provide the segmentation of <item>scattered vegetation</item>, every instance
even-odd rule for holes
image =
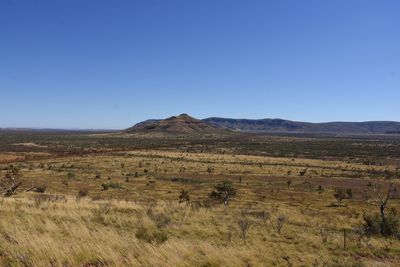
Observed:
[[[0,216],[0,266],[398,266],[400,262],[399,210],[400,206],[399,181],[399,141],[391,137],[340,137],[296,135],[287,136],[275,135],[218,136],[211,138],[144,137],[97,133],[85,134],[2,134],[0,140]],[[24,143],[27,139],[40,145],[32,147],[8,145],[14,143]]]

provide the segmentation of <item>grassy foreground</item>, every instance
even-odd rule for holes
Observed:
[[[355,238],[350,236],[346,250],[343,246],[343,236],[339,229],[358,219],[352,218],[352,212],[341,211],[342,217],[334,216],[324,213],[324,220],[319,220],[322,214],[311,208],[306,209],[287,205],[272,206],[268,211],[273,221],[279,215],[288,218],[280,233],[258,213],[249,208],[244,212],[235,208],[228,208],[226,212],[222,207],[203,208],[172,202],[148,203],[140,203],[121,201],[92,201],[88,199],[81,199],[58,197],[28,197],[2,200],[0,207],[2,219],[0,223],[0,266],[190,266],[357,266],[382,264],[382,266],[396,266],[399,262],[398,241],[388,249],[384,240],[374,239],[368,244],[357,245]],[[238,223],[243,218],[251,224],[245,240]],[[324,242],[320,232],[323,226],[328,232],[328,240]]]
[[[51,158],[13,163],[21,169],[23,184],[46,185],[45,193],[21,192],[14,196],[0,199],[0,266],[355,266],[400,266],[400,240],[375,236],[367,238],[353,230],[363,223],[363,212],[375,212],[379,210],[373,195],[365,189],[369,183],[380,183],[384,189],[391,181],[397,186],[396,180],[375,179],[380,173],[395,173],[396,169],[390,166],[368,165],[337,161],[263,157],[259,156],[153,151],[134,151],[130,152],[95,155]],[[237,195],[226,208],[221,204],[210,201],[208,195],[216,184],[226,179],[230,181],[237,190]],[[352,197],[337,204],[334,194],[336,188],[352,189]],[[190,201],[179,203],[179,194],[183,188],[190,193]],[[399,208],[398,193],[390,202],[390,208]],[[78,196],[78,191],[87,190],[88,196]],[[1,165],[3,175],[10,163]]]

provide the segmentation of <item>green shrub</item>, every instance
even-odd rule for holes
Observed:
[[[386,215],[384,221],[381,215],[377,213],[373,214],[365,214],[363,217],[364,223],[363,227],[365,232],[369,235],[381,235],[387,237],[391,237],[400,238],[400,218],[397,214],[396,209],[391,209],[387,215]]]
[[[227,180],[222,181],[224,182],[219,183],[209,195],[210,198],[214,200],[223,202],[225,206],[229,204],[230,200],[236,196],[237,191],[234,187],[231,181]]]

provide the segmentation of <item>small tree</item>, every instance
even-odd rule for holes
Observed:
[[[320,229],[320,233],[322,240],[323,243],[326,243],[328,240],[329,231],[327,226],[325,225],[323,225]]]
[[[2,192],[4,197],[9,197],[16,194],[17,193],[17,189],[23,184],[20,180],[21,174],[18,168],[16,168],[12,164],[6,174],[0,182],[0,189]]]
[[[307,172],[307,168],[299,172],[300,176],[304,176]]]
[[[378,204],[380,208],[380,212],[382,221],[384,223],[386,219],[386,216],[385,211],[389,200],[392,196],[393,187],[393,183],[391,183],[385,196],[382,195],[381,190],[379,185],[372,185],[372,184],[369,186],[372,191],[376,196],[378,200]]]
[[[335,191],[336,192],[332,195],[335,197],[338,206],[341,206],[341,204],[344,199],[348,199],[352,198],[352,190],[350,189],[344,190],[346,189],[340,188],[336,188]]]
[[[273,228],[277,230],[276,231],[280,234],[281,234],[282,229],[286,221],[286,217],[282,216],[278,216],[276,220],[276,223],[274,223],[270,218],[270,222]]]
[[[344,190],[342,189],[336,189],[334,194],[333,195],[335,198],[337,202],[337,205],[340,206],[341,206],[342,201],[346,198],[346,194]]]
[[[224,181],[218,184],[210,194],[209,196],[214,200],[223,202],[223,203],[225,207],[229,204],[230,200],[236,196],[236,190],[233,186],[232,182],[228,180],[224,180]]]
[[[392,197],[394,191],[395,191],[393,183],[391,183],[388,188],[387,193],[382,193],[381,187],[378,185],[369,184],[368,186],[373,193],[376,197],[376,202],[379,207],[380,212],[379,214],[369,215],[365,213],[363,217],[365,223],[364,226],[365,230],[370,234],[380,234],[386,237],[394,236],[396,237],[400,237],[400,218],[396,209],[392,208],[387,213],[388,202]]]
[[[212,173],[214,171],[214,167],[213,169],[210,165],[207,169],[207,170],[208,173]]]
[[[242,238],[245,242],[247,238],[247,234],[249,230],[251,225],[250,221],[249,221],[246,219],[240,219],[238,222],[239,227],[241,232]]]
[[[183,189],[182,189],[180,194],[179,197],[179,204],[184,203],[182,202],[187,202],[187,204],[190,200],[190,196],[188,191]]]

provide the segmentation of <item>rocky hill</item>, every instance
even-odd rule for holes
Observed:
[[[131,133],[155,133],[178,134],[182,134],[186,135],[191,134],[216,134],[228,131],[204,121],[196,119],[186,114],[180,114],[182,115],[172,117],[162,120],[148,120],[137,124],[132,127],[125,130],[126,132]]]

